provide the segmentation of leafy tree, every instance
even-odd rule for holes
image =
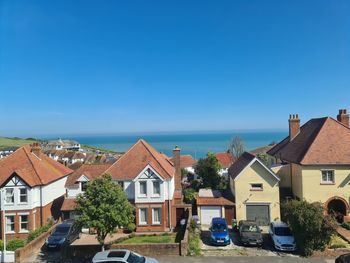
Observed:
[[[184,189],[183,192],[184,198],[184,202],[188,204],[194,204],[196,198],[198,194],[195,189],[191,188],[186,188],[188,189]]]
[[[268,155],[269,154],[263,153],[261,153],[257,155],[257,158],[263,162],[267,167],[269,167],[274,164],[275,164],[275,161],[273,157]]]
[[[243,140],[238,136],[235,136],[231,141],[229,147],[229,151],[232,153],[233,157],[238,158],[245,152],[245,148]]]
[[[199,159],[199,160],[195,168],[195,173],[201,178],[203,187],[209,187],[213,189],[222,189],[219,187],[223,187],[220,185],[221,179],[219,173],[218,173],[221,168],[221,166],[218,160],[215,155],[216,154],[210,153],[208,153],[206,157],[207,158]]]
[[[107,235],[113,233],[116,227],[122,227],[134,222],[133,206],[128,202],[127,197],[120,185],[113,182],[111,176],[107,174],[105,174],[91,182],[89,182],[85,193],[77,197],[77,204],[76,211],[79,216],[77,220],[77,224],[82,225],[86,225],[87,227],[96,229],[97,233],[97,239],[104,251],[104,241]]]
[[[310,203],[304,200],[302,201],[294,200],[284,202],[281,207],[282,219],[289,224],[296,240],[299,249],[304,256],[310,256],[316,250],[324,250],[331,240],[331,236],[335,233],[336,227],[336,222],[332,216],[324,215],[324,207],[320,202]]]

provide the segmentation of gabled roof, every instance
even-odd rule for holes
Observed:
[[[106,172],[112,175],[113,179],[118,180],[132,180],[137,177],[146,166],[149,165],[164,179],[169,179],[174,176],[175,170],[173,165],[166,156],[162,154],[157,151],[145,141],[141,139],[137,142],[106,171]]]
[[[66,182],[65,186],[68,187],[72,187],[82,175],[84,175],[91,181],[97,177],[103,174],[111,165],[109,164],[83,164],[75,171],[69,176]]]
[[[350,164],[350,129],[343,124],[330,117],[311,119],[302,126],[298,135],[291,141],[290,140],[289,136],[287,137],[270,150],[267,153],[287,162],[305,165],[329,165]]]
[[[235,205],[233,201],[228,199],[228,198],[223,197],[220,191],[216,190],[208,189],[200,189],[197,197],[196,200],[197,205],[201,206],[204,205],[208,205],[233,206]]]
[[[250,153],[246,152],[244,152],[231,166],[228,171],[229,176],[234,180],[242,173],[244,169],[256,162],[257,162],[262,166],[278,181],[280,181],[280,179],[276,176],[274,172],[267,167],[254,155]]]
[[[193,155],[180,155],[180,166],[181,168],[192,167],[196,165],[197,163],[197,161],[191,156]],[[173,158],[172,156],[169,160],[173,163]]]
[[[220,152],[215,154],[219,162],[223,169],[224,168],[229,168],[232,164],[234,161],[234,159],[231,153],[227,152]]]
[[[55,161],[47,156],[43,153],[40,153],[38,157],[31,151],[31,146],[23,146],[13,153],[0,161],[0,186],[7,182],[7,180],[11,178],[13,174],[17,174],[22,179],[31,187],[39,185],[45,185],[64,177],[72,173],[73,171],[67,167]]]

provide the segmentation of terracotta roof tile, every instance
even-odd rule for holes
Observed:
[[[229,168],[232,164],[234,161],[234,159],[231,153],[227,152],[220,152],[215,154],[219,162],[223,169],[224,168]]]
[[[174,176],[175,170],[171,162],[162,154],[158,152],[146,142],[144,140],[140,140],[131,147],[131,148],[112,165],[106,172],[112,175],[115,180],[132,180],[149,164],[163,179],[168,179]]]
[[[181,168],[192,167],[196,165],[197,163],[198,162],[194,159],[193,159],[192,155],[180,155],[180,166]],[[172,157],[170,158],[169,159],[173,164],[173,157]]]
[[[71,211],[75,210],[76,206],[76,199],[72,198],[65,198],[61,208],[61,211]]]
[[[230,200],[224,197],[197,197],[197,205],[201,206],[206,205],[212,205],[229,206],[233,206],[236,204]]]
[[[112,164],[83,164],[75,171],[69,176],[66,182],[66,187],[72,187],[81,176],[84,175],[89,178],[90,181],[103,174],[111,165]]]
[[[0,185],[2,185],[15,173],[19,176],[31,187],[38,185],[45,185],[64,177],[72,173],[73,171],[67,167],[53,160],[47,156],[43,153],[41,153],[37,156],[31,152],[31,146],[23,146],[13,153],[0,161]]]
[[[305,123],[300,129],[300,132],[291,142],[288,136],[269,151],[268,154],[272,155],[284,161],[306,165],[329,165],[350,164],[350,129],[336,120],[330,117],[312,119]]]

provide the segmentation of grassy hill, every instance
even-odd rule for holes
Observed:
[[[0,150],[3,149],[13,147],[20,147],[27,144],[30,144],[36,141],[34,138],[30,138],[24,139],[16,137],[11,138],[7,137],[0,137]]]

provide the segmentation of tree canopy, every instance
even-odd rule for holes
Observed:
[[[235,136],[231,141],[229,146],[229,150],[233,156],[233,157],[238,158],[245,152],[245,148],[243,140],[238,136]]]
[[[85,192],[85,193],[77,197],[77,204],[76,211],[79,216],[77,220],[78,224],[87,226],[87,227],[96,229],[98,242],[102,245],[102,250],[104,245],[104,241],[107,235],[113,233],[116,227],[125,227],[130,223],[134,223],[134,207],[129,202],[126,195],[120,185],[113,182],[111,176],[107,174],[105,174],[89,183]]]
[[[331,239],[332,234],[334,234],[336,229],[336,223],[333,217],[328,215],[324,215],[324,207],[320,202],[310,203],[304,200],[303,201],[295,200],[290,200],[283,203],[281,209],[282,215],[282,219],[289,224],[296,240],[298,247],[303,255],[307,256],[312,255],[313,251],[318,250],[324,250],[329,243]]]

